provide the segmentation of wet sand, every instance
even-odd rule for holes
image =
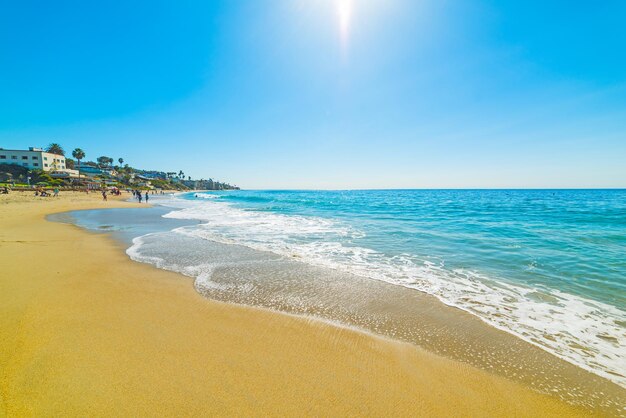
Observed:
[[[379,281],[359,277],[343,272],[310,266],[296,261],[276,257],[271,263],[265,259],[255,262],[249,261],[236,268],[230,265],[213,269],[210,279],[202,277],[196,280],[196,289],[210,299],[269,308],[277,311],[324,318],[370,331],[376,334],[411,343],[444,357],[458,360],[518,382],[544,393],[549,393],[569,403],[580,405],[611,415],[618,415],[626,403],[626,390],[615,383],[557,357],[544,350],[509,333],[489,325],[474,315],[453,307],[446,306],[433,296],[411,289]],[[210,247],[225,246],[221,244],[192,247],[190,242],[186,247],[191,252],[203,251],[209,258],[226,250],[210,252]],[[236,251],[242,259],[246,259],[244,248],[229,250]],[[259,254],[250,254],[247,259],[252,261]]]
[[[63,194],[59,199],[12,195],[0,197],[0,415],[15,416],[67,415],[72,416],[132,415],[137,416],[261,415],[482,416],[586,416],[592,411],[573,407],[551,396],[540,394],[523,385],[466,364],[436,355],[414,346],[304,318],[207,300],[196,292],[191,279],[133,262],[106,236],[88,233],[72,226],[44,221],[46,214],[71,210],[138,205],[119,201],[101,202],[97,195]]]

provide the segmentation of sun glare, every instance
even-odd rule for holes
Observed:
[[[347,47],[349,38],[352,13],[352,0],[337,0],[337,12],[339,23],[339,28],[342,46],[345,48]]]

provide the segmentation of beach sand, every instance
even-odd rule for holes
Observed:
[[[466,364],[440,357],[417,347],[309,319],[207,300],[196,292],[191,279],[130,261],[116,243],[105,235],[88,233],[74,226],[45,221],[45,214],[87,208],[140,206],[120,201],[101,202],[99,195],[63,193],[60,198],[40,198],[16,193],[0,197],[0,416],[123,416],[192,416],[209,415],[264,416],[270,415],[311,416],[582,416],[590,413]]]

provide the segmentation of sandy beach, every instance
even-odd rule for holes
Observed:
[[[580,416],[590,413],[483,370],[435,355],[410,344],[402,343],[304,318],[207,300],[195,291],[191,279],[130,261],[116,243],[104,235],[88,233],[74,226],[45,221],[46,214],[81,209],[140,206],[118,200],[101,201],[99,194],[62,193],[59,198],[42,198],[16,193],[0,197],[0,390],[0,416],[156,416],[271,416]]]

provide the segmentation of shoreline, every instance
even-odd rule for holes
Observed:
[[[107,238],[71,226],[45,221],[46,214],[81,209],[147,206],[121,201],[100,202],[97,196],[82,195],[36,205],[34,198],[5,205],[0,199],[1,247],[0,259],[10,273],[0,281],[3,314],[0,320],[0,395],[7,415],[76,414],[111,411],[145,415],[157,412],[196,415],[209,412],[225,414],[371,414],[414,414],[447,415],[461,411],[468,415],[554,415],[590,413],[464,363],[437,356],[413,345],[320,321],[261,309],[208,300],[197,293],[190,278],[131,261]]]
[[[196,289],[207,298],[240,305],[261,307],[276,312],[316,318],[334,324],[413,344],[435,354],[469,364],[529,387],[541,393],[549,393],[571,404],[620,413],[626,401],[626,390],[599,372],[577,364],[504,328],[498,327],[481,317],[456,306],[447,305],[436,296],[410,287],[343,273],[338,269],[320,267],[279,256],[274,253],[235,243],[222,243],[218,240],[181,241],[181,237],[170,240],[168,232],[171,226],[161,230],[161,216],[150,233],[136,235],[126,252],[133,260],[146,263],[156,268],[177,272],[193,278]],[[99,221],[91,220],[90,230],[98,230],[98,225],[116,224],[125,229],[135,224],[129,212],[119,216],[109,214]],[[146,238],[162,234],[170,249],[163,253],[155,252],[154,247],[161,239],[148,239],[148,251],[145,258],[132,251],[136,244],[143,245]],[[206,258],[224,266],[211,269],[209,275],[185,268],[197,264],[198,260]],[[226,253],[238,255],[224,258]]]

